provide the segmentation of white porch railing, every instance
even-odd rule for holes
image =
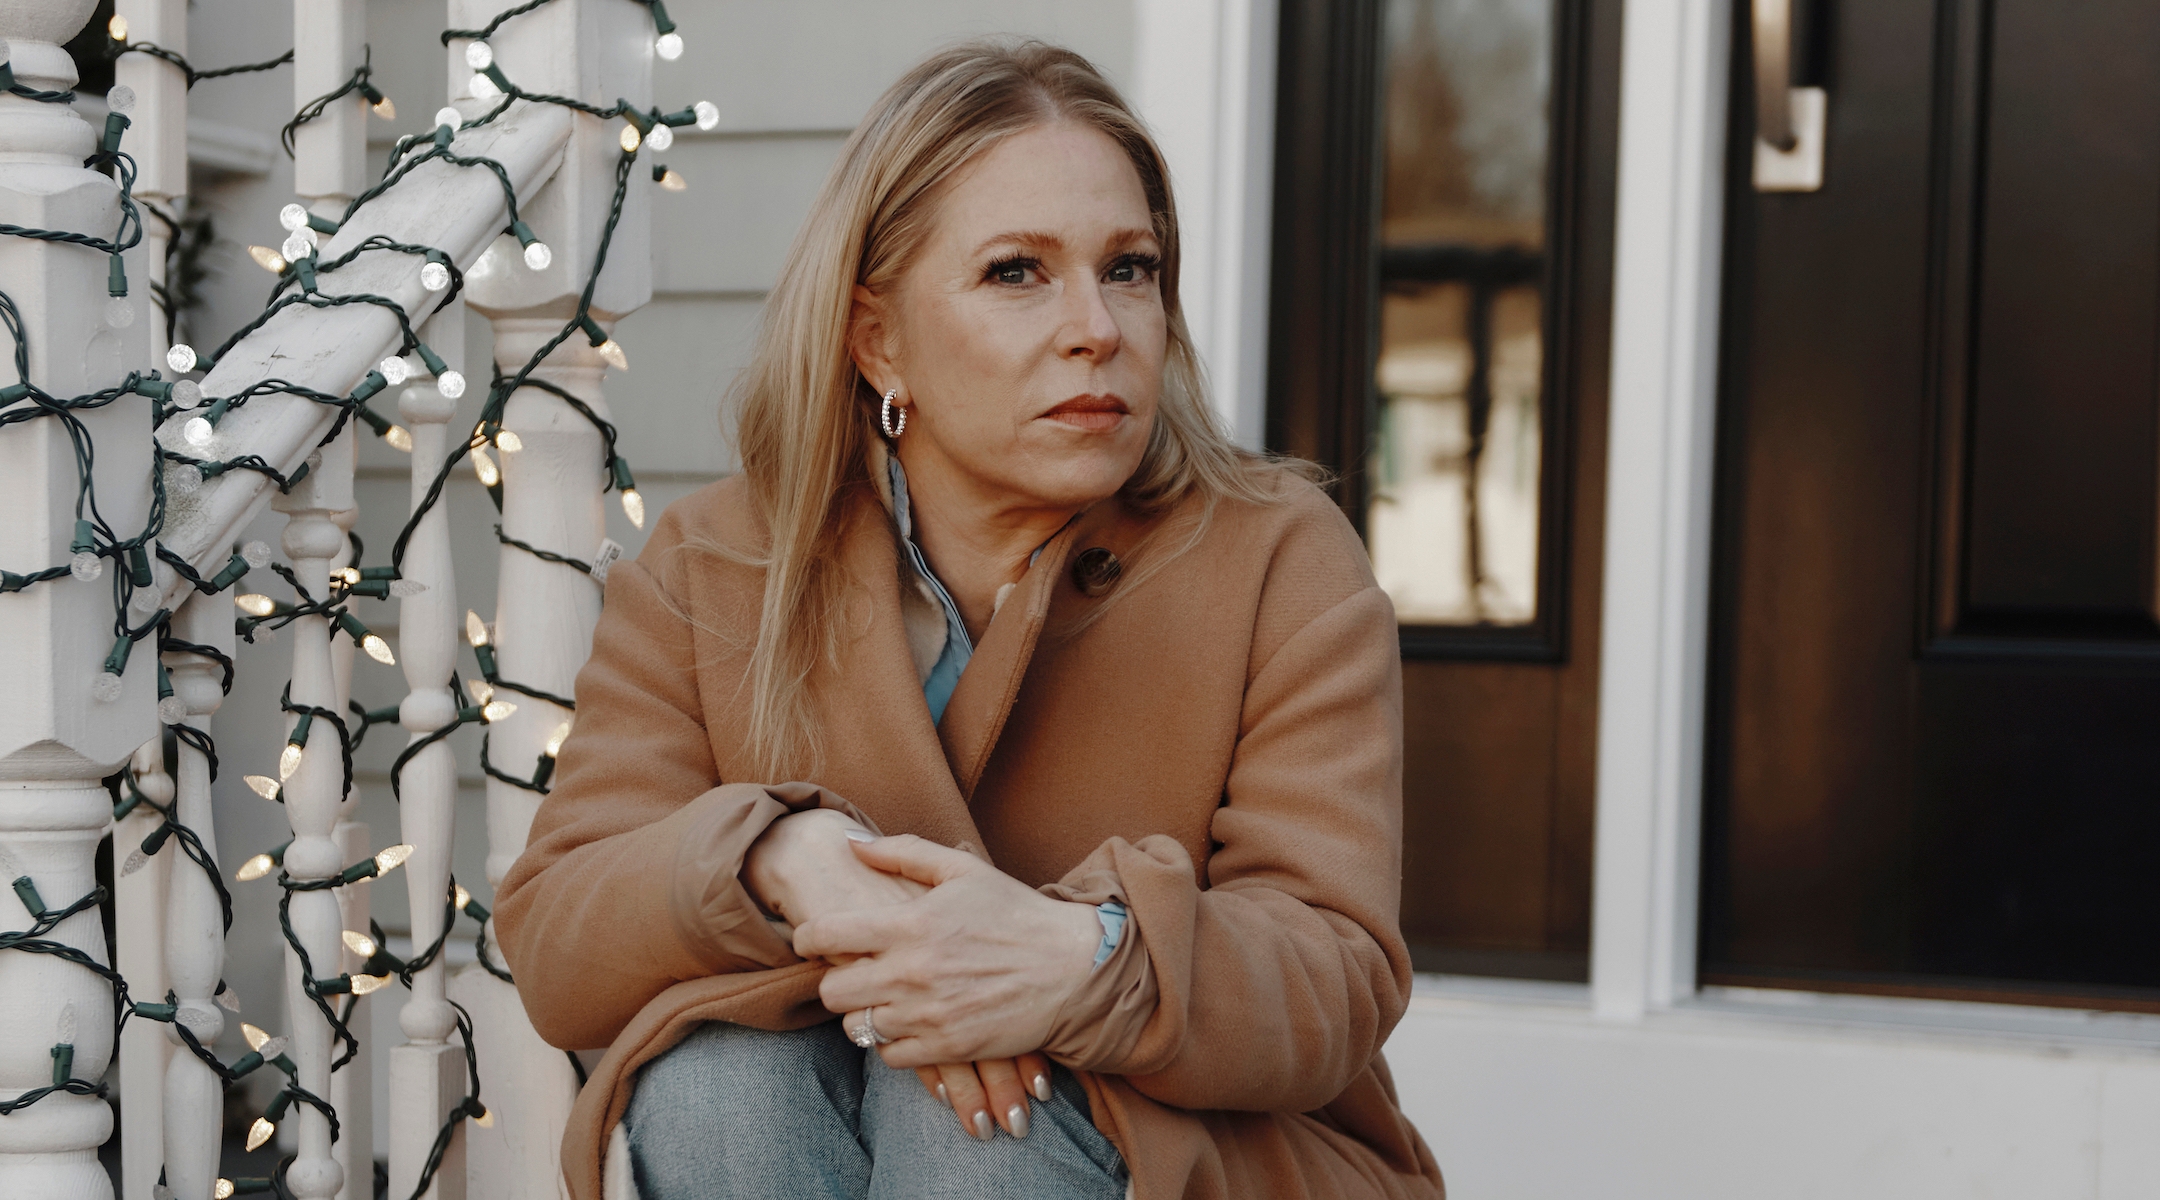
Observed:
[[[60,47],[88,17],[94,0],[0,0],[13,89],[0,99],[1,290],[19,311],[22,383],[0,393],[0,680],[0,883],[0,1059],[0,1197],[110,1196],[95,1150],[113,1131],[105,1084],[116,1044],[126,1104],[121,1194],[199,1200],[281,1188],[304,1200],[372,1194],[371,1087],[388,1086],[392,1197],[534,1197],[561,1191],[556,1151],[577,1083],[574,1061],[533,1034],[478,907],[451,878],[457,769],[447,737],[483,723],[489,883],[498,884],[520,850],[572,714],[574,674],[588,653],[608,561],[602,501],[610,488],[644,521],[600,388],[604,368],[624,362],[608,331],[650,297],[648,188],[662,173],[638,152],[666,148],[677,125],[717,121],[709,105],[664,115],[649,106],[652,55],[681,49],[655,0],[449,0],[451,100],[432,135],[400,142],[382,181],[364,175],[369,104],[364,0],[294,0],[295,152],[296,204],[277,256],[281,290],[263,319],[213,355],[166,344],[146,286],[163,270],[160,238],[113,238],[132,202],[183,203],[187,0],[118,0],[119,79],[136,96],[132,130],[90,128],[64,101],[74,71]],[[284,806],[290,832],[226,829],[226,847],[281,846],[232,870],[211,827],[212,720],[230,686],[236,618],[227,595],[251,568],[282,575],[293,599],[240,596],[239,634],[284,627],[293,651],[280,762],[217,764]],[[397,595],[408,745],[392,771],[401,806],[397,846],[353,821],[351,682],[356,653],[393,658],[348,606],[359,595]],[[223,987],[228,881],[281,888],[287,964],[284,1013]],[[456,593],[443,484],[467,460],[499,501],[503,551],[493,627],[465,612]],[[355,440],[366,426],[412,452],[411,508],[390,562],[353,562]],[[276,1100],[249,1128],[251,1148],[289,1122],[294,1140],[275,1180],[220,1177],[221,1093],[255,1070],[284,1075]],[[496,373],[475,428],[455,430],[465,305],[494,322]],[[402,863],[411,911],[412,961],[394,960],[371,933],[367,880]],[[387,1080],[369,1080],[363,1009],[393,980],[408,984]],[[92,871],[98,840],[115,837],[117,946],[108,969]],[[285,514],[284,563],[234,541],[266,505]],[[460,914],[481,921],[481,960],[451,977],[442,948]],[[227,1063],[213,1050],[231,1009],[246,1019],[250,1053]],[[458,692],[461,631],[479,667]],[[121,300],[105,258],[124,262],[134,288]],[[392,398],[409,430],[376,410]]]

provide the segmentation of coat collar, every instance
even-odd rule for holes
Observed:
[[[994,617],[961,676],[940,723],[933,724],[921,697],[920,677],[908,647],[903,615],[904,562],[886,472],[887,449],[873,440],[869,464],[882,510],[858,509],[842,551],[849,571],[869,591],[870,621],[864,635],[847,642],[830,710],[834,719],[882,731],[867,744],[880,777],[873,817],[889,828],[909,830],[949,845],[983,846],[968,807],[1015,702],[1060,591],[1079,595],[1065,580],[1077,550],[1109,540],[1120,551],[1129,539],[1123,505],[1115,498],[1081,514],[1045,544]]]

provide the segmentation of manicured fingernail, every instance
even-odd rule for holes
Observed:
[[[948,1091],[945,1084],[938,1083],[935,1089],[936,1095],[941,1104],[950,1105]]]
[[[978,1111],[972,1119],[976,1137],[980,1140],[991,1140],[995,1134],[991,1116],[985,1111]]]
[[[1037,1099],[1043,1102],[1049,1102],[1052,1098],[1050,1082],[1046,1074],[1038,1073],[1033,1077],[1032,1084],[1033,1093]]]
[[[852,842],[867,843],[879,840],[878,835],[863,829],[854,827],[850,827],[844,830],[844,836]]]
[[[1024,1104],[1015,1104],[1007,1112],[1009,1129],[1014,1137],[1023,1139],[1028,1135],[1029,1127],[1029,1118]]]

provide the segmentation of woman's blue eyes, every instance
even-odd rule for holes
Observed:
[[[1017,258],[991,264],[985,271],[985,279],[1002,285],[1015,286],[1029,283],[1031,273],[1040,272],[1042,268],[1040,261],[1032,258]],[[1126,284],[1146,281],[1156,269],[1156,260],[1149,257],[1136,256],[1118,261],[1106,271],[1105,276],[1108,282]]]

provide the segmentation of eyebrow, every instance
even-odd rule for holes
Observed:
[[[973,252],[973,256],[980,256],[1001,245],[1017,245],[1026,249],[1038,251],[1053,251],[1065,248],[1065,240],[1053,232],[1034,230],[1024,230],[999,233],[983,240]],[[1129,228],[1114,232],[1109,239],[1111,246],[1124,247],[1143,240],[1155,239],[1154,230],[1145,228]]]

